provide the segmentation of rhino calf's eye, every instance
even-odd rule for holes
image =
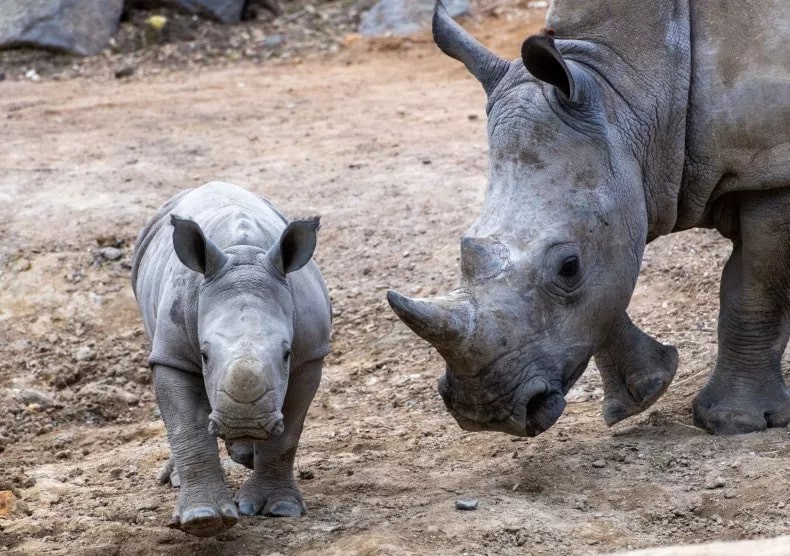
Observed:
[[[559,275],[564,278],[568,279],[573,278],[577,276],[579,272],[579,260],[576,256],[565,259],[559,271]]]
[[[204,365],[208,363],[208,356],[206,352],[205,351],[201,351],[201,358]]]
[[[291,355],[291,351],[290,350],[286,350],[285,354],[284,352],[283,360],[286,364],[287,363]]]

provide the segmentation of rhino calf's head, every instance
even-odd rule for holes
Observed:
[[[413,331],[433,345],[446,362],[446,372],[439,380],[439,392],[452,415],[464,429],[501,431],[520,436],[533,436],[546,430],[559,418],[565,407],[564,396],[606,339],[613,324],[626,310],[638,273],[648,227],[639,163],[630,142],[639,138],[637,130],[622,130],[617,112],[629,110],[588,65],[566,58],[549,35],[527,38],[519,60],[502,60],[468,35],[439,5],[434,16],[434,40],[445,53],[463,62],[481,83],[488,97],[489,184],[481,214],[461,241],[461,285],[449,295],[431,299],[410,299],[390,290],[388,300],[395,312]],[[563,47],[580,61],[585,57],[584,45],[570,40]]]
[[[209,416],[210,433],[225,439],[261,439],[280,434],[284,429],[282,407],[288,384],[293,336],[293,319],[294,303],[286,275],[303,267],[311,259],[316,243],[317,219],[289,223],[276,243],[267,250],[251,245],[236,245],[223,250],[206,237],[197,222],[172,215],[174,249],[180,261],[189,268],[203,275],[198,294],[197,328],[205,385],[212,411]]]

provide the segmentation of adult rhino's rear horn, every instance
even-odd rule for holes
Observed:
[[[434,42],[445,54],[462,62],[481,84],[489,96],[508,69],[509,65],[507,61],[499,57],[476,40],[457,23],[453,20],[440,0],[435,3],[432,27]]]
[[[389,304],[401,320],[413,331],[419,336],[430,343],[443,354],[450,353],[474,332],[476,314],[474,304],[470,295],[465,292],[454,292],[445,296],[433,298],[412,299],[404,296],[393,290],[388,290],[387,297]]]

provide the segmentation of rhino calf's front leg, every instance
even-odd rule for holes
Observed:
[[[603,379],[604,391],[603,417],[607,425],[611,426],[648,408],[665,392],[675,375],[678,364],[678,354],[675,347],[662,344],[645,333],[632,322],[625,312],[613,328],[604,346],[595,356],[595,361]]]
[[[179,498],[169,526],[197,536],[213,536],[233,526],[238,520],[238,512],[225,484],[218,453],[217,440],[208,433],[208,418],[210,407],[205,391],[202,375],[194,374],[156,364],[153,371],[155,393],[166,428],[171,451],[180,480]]]
[[[283,404],[284,430],[282,434],[254,443],[254,472],[241,487],[238,498],[240,512],[245,515],[254,515],[260,513],[268,516],[283,517],[298,517],[307,511],[293,473],[295,457],[306,414],[320,382],[323,359],[307,363],[291,374],[287,393]]]

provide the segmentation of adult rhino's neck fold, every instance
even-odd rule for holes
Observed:
[[[604,92],[612,97],[607,102],[612,108],[622,140],[633,150],[642,169],[648,224],[647,241],[673,231],[677,217],[677,202],[682,179],[691,69],[690,25],[688,0],[649,2],[635,2],[631,0],[554,0],[547,16],[547,28],[553,30],[557,46],[566,58],[587,66],[599,75]]]

